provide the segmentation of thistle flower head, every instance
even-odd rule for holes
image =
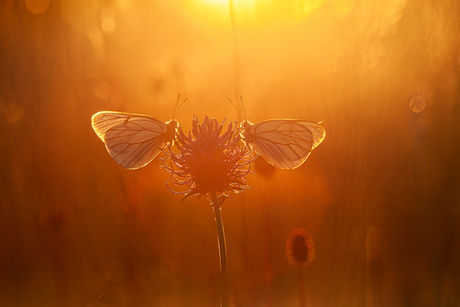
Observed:
[[[301,228],[296,228],[289,234],[286,246],[286,255],[289,262],[290,263],[299,267],[304,268],[310,265],[315,258],[316,247],[312,240],[311,236],[305,229]]]
[[[166,183],[169,189],[168,183],[187,187],[185,192],[176,192],[170,189],[173,193],[186,194],[185,198],[189,196],[202,196],[214,192],[226,195],[230,192],[242,192],[249,187],[246,183],[245,178],[250,171],[250,164],[254,159],[249,148],[242,143],[237,128],[237,123],[231,122],[227,125],[227,130],[221,134],[224,126],[215,119],[210,119],[206,116],[202,124],[195,116],[192,125],[192,131],[186,135],[180,126],[175,144],[179,152],[175,154],[170,147],[166,151],[167,156],[163,161],[163,167],[171,176]]]

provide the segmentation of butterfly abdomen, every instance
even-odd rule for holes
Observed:
[[[179,124],[175,119],[173,119],[165,123],[166,125],[166,130],[164,134],[164,138],[165,142],[163,146],[165,146],[169,144],[173,144],[178,130]]]
[[[251,127],[255,126],[254,125],[254,124],[246,120],[244,120],[240,125],[240,134],[245,142],[248,144],[252,144],[254,139],[253,134],[251,131]]]

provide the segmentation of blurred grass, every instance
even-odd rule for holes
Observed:
[[[249,120],[256,122],[270,118],[299,118],[324,122],[327,138],[298,170],[266,172],[262,161],[248,178],[254,188],[229,200],[222,209],[228,243],[229,271],[237,306],[265,306],[272,290],[274,306],[297,306],[297,272],[285,261],[285,241],[292,228],[303,227],[311,233],[317,247],[317,257],[306,273],[308,305],[325,306],[452,306],[459,305],[459,205],[460,201],[459,50],[460,7],[455,1],[325,1],[307,16],[294,16],[287,1],[280,10],[263,10],[263,22],[237,23],[239,70],[235,70],[233,37],[228,23],[203,19],[198,1],[49,1],[6,1],[0,5],[0,140],[2,144],[0,166],[0,306],[211,306],[217,304],[216,282],[219,270],[217,239],[212,210],[204,199],[180,201],[182,197],[171,194],[163,184],[168,175],[159,168],[159,159],[139,171],[125,171],[112,160],[90,126],[91,115],[103,109],[148,114],[165,121],[171,118],[177,93],[189,99],[176,117],[187,130],[194,114],[232,120],[241,119],[226,97],[238,102],[242,94]],[[415,97],[427,105],[419,114],[411,111],[410,102]],[[240,93],[234,92],[235,71],[239,71]],[[264,225],[263,208],[270,223]]]

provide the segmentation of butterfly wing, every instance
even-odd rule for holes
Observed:
[[[267,162],[276,167],[282,169],[294,169],[300,166],[306,160],[313,149],[321,142],[325,135],[324,129],[319,125],[315,123],[304,121],[278,119],[265,121],[252,125],[246,125],[244,134],[246,139],[251,143],[255,151],[261,155]]]
[[[312,146],[311,150],[315,149],[324,139],[326,135],[325,129],[319,124],[314,122],[301,120],[297,120],[297,122],[307,128],[312,134]]]
[[[92,118],[92,128],[105,144],[108,152],[113,159],[121,166],[128,169],[136,169],[144,166],[154,159],[165,145],[173,139],[174,135],[170,133],[173,122],[165,123],[157,119],[145,115],[117,112],[106,111],[96,113]]]

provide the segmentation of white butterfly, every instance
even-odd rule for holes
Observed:
[[[93,115],[91,121],[94,130],[101,140],[105,143],[107,151],[114,160],[124,168],[132,170],[140,168],[146,165],[154,159],[165,146],[172,145],[176,135],[179,125],[174,116],[186,100],[186,98],[178,108],[179,96],[178,98],[173,117],[170,121],[164,122],[150,116],[138,114],[108,111],[99,112]]]
[[[323,140],[326,134],[324,128],[318,124],[313,122],[303,120],[281,119],[271,119],[254,124],[245,119],[240,125],[242,138],[247,143],[268,162],[275,167],[282,169],[287,169],[291,170],[296,168],[303,164],[310,154],[312,150],[318,146]]]
[[[116,162],[123,167],[130,170],[137,169],[146,165],[150,162],[160,153],[161,149],[173,142],[179,123],[174,119],[164,122],[146,115],[109,111],[97,112],[92,117],[92,127],[101,140],[105,143],[107,151]]]
[[[292,170],[298,167],[304,163],[312,151],[322,142],[325,137],[326,133],[323,127],[318,123],[304,120],[282,119],[271,119],[254,124],[246,119],[240,124],[240,133],[244,141],[248,144],[269,163],[275,167],[282,169]],[[246,118],[243,104],[243,113],[241,114]]]

